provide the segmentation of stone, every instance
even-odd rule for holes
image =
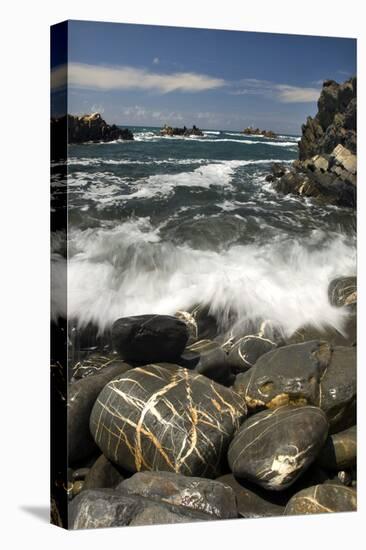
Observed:
[[[334,433],[354,425],[356,420],[356,404],[357,382],[356,357],[356,347],[339,346],[334,348],[331,360],[321,379],[319,398],[318,404],[325,412],[328,418],[330,426],[330,432]]]
[[[228,357],[228,361],[233,372],[236,374],[244,372],[253,367],[256,362],[261,356],[277,347],[277,344],[269,339],[255,335],[247,335],[237,341],[231,349]]]
[[[253,367],[246,372],[237,375],[233,390],[244,398],[249,409],[254,410],[265,408],[273,409],[288,404],[301,405],[318,403],[320,379],[331,358],[331,349],[328,343],[317,340],[285,346],[273,350],[261,356]]]
[[[171,361],[179,357],[182,353],[188,341],[188,332],[186,324],[175,317],[163,315],[141,315],[137,316],[121,318],[114,322],[112,329],[112,340],[115,349],[122,359],[139,362]]]
[[[357,281],[356,277],[352,276],[353,277],[340,277],[335,279],[330,282],[328,289],[328,294],[329,300],[332,305],[336,307],[349,306],[354,306],[357,302]]]
[[[273,498],[273,495],[277,496],[277,494],[269,491],[264,491],[261,487],[255,486],[250,488],[246,485],[243,484],[243,480],[236,479],[232,474],[226,474],[216,479],[217,480],[231,487],[235,493],[237,504],[238,516],[244,518],[253,518],[279,516],[283,515],[285,504],[280,504],[276,498]]]
[[[203,478],[189,477],[169,472],[139,472],[118,485],[117,491],[129,495],[136,495],[156,501],[182,507],[186,507],[194,511],[199,511],[213,516],[218,519],[223,519],[236,518],[238,515],[234,490],[229,486],[221,482]]]
[[[336,484],[323,484],[308,488],[301,491],[292,497],[288,503],[285,510],[285,515],[315,514],[324,513],[339,512],[356,511],[357,507],[357,498],[355,489]]]
[[[279,491],[289,487],[309,466],[316,458],[326,439],[328,432],[328,421],[323,411],[317,407],[309,406],[296,407],[290,406],[288,407],[281,407],[273,411],[262,411],[245,421],[231,442],[228,453],[228,460],[231,470],[235,476],[247,479],[267,489]]]
[[[122,368],[127,370],[133,367],[122,360],[115,354],[111,353],[109,354],[97,353],[93,353],[83,360],[76,363],[72,368],[72,375],[73,381],[81,379],[90,376],[101,373],[105,367],[112,366],[121,366]]]
[[[202,131],[194,125],[190,129],[185,127],[181,128],[177,127],[174,128],[170,126],[166,125],[164,125],[164,126],[160,131],[160,135],[165,136],[180,136],[187,137],[192,135],[197,136],[202,136],[204,135]]]
[[[276,138],[277,134],[271,130],[262,130],[258,128],[248,127],[241,132],[241,133],[245,135],[259,135],[263,137],[270,138]]]
[[[103,387],[111,380],[125,372],[131,367],[125,363],[105,367],[101,373],[96,375],[87,377],[70,384],[68,390],[67,412],[68,446],[68,457],[71,464],[89,457],[98,450],[90,433],[89,426],[89,419],[94,403]]]
[[[221,384],[228,386],[234,382],[235,378],[232,372],[229,364],[227,355],[218,343],[207,339],[205,340],[200,340],[191,345],[186,348],[186,351],[191,353],[195,359],[194,370],[199,373]]]
[[[181,507],[165,505],[136,496],[130,496],[122,494],[112,489],[83,490],[69,505],[69,529],[78,529],[96,528],[167,523],[176,523],[214,519],[213,516]]]
[[[314,168],[323,172],[325,172],[327,171],[329,166],[329,162],[327,158],[321,155],[317,155],[312,159],[314,166]]]
[[[185,323],[187,327],[189,336],[187,344],[192,344],[192,343],[197,341],[198,337],[198,326],[197,322],[195,318],[190,312],[184,311],[178,311],[174,314],[177,318]]]
[[[72,472],[72,479],[73,481],[77,481],[84,480],[90,470],[90,468],[84,467],[80,468],[79,468]]]
[[[230,389],[218,384],[199,374],[177,366],[162,363],[133,369],[126,376],[122,376],[104,387],[95,404],[90,419],[90,429],[97,444],[107,458],[129,471],[153,470],[170,471],[191,476],[215,477],[219,473],[222,460],[230,440],[246,415],[246,406],[242,399]]]
[[[357,170],[357,157],[350,151],[341,144],[338,144],[334,149],[331,154],[331,158],[332,162],[344,168],[348,172],[353,173],[351,174],[356,174]]]
[[[102,454],[94,463],[85,477],[83,489],[114,488],[125,479],[119,469]]]
[[[286,344],[295,344],[313,340],[326,340],[332,347],[337,346],[354,346],[357,339],[357,332],[356,315],[350,312],[350,315],[346,318],[344,328],[343,326],[342,333],[332,326],[325,326],[322,328],[315,327],[311,325],[306,325],[298,329],[286,339]]]
[[[325,468],[338,471],[350,469],[356,465],[357,447],[357,430],[355,425],[345,430],[328,436],[326,442],[317,459],[317,463]]]

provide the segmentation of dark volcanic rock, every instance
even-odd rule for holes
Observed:
[[[222,458],[233,435],[246,415],[246,406],[242,399],[229,389],[214,382],[203,376],[183,368],[168,364],[154,365],[132,369],[126,377],[121,377],[104,387],[95,404],[90,419],[90,428],[96,442],[102,451],[109,459],[130,471],[151,470],[173,471],[184,475],[214,477],[218,474]]]
[[[203,478],[189,477],[169,472],[140,472],[135,474],[130,478],[124,481],[117,487],[117,491],[130,495],[136,495],[176,506],[186,507],[194,511],[200,511],[211,515],[219,519],[226,519],[238,517],[235,495],[231,487],[221,482]]]
[[[330,426],[330,432],[334,433],[354,425],[356,420],[356,391],[357,393],[356,380],[357,375],[356,368],[356,347],[350,347],[340,346],[334,348],[331,360],[327,368],[322,377],[318,404],[325,412],[328,418]]]
[[[273,408],[289,404],[318,404],[320,379],[331,358],[331,348],[326,342],[318,341],[311,341],[300,344],[296,344],[282,347],[269,352],[259,358],[255,365],[248,371],[237,376],[233,389],[243,397],[250,409]]]
[[[124,495],[112,489],[83,490],[69,505],[69,528],[74,529],[99,528],[132,525],[138,525],[174,523],[215,519],[207,514],[192,511],[187,508],[164,505],[141,497]]]
[[[127,360],[142,362],[146,362],[173,361],[179,357],[183,351],[188,340],[188,330],[186,324],[175,317],[162,315],[142,315],[138,316],[121,318],[114,322],[112,329],[112,338],[114,347],[121,357]]]
[[[245,372],[252,367],[261,356],[277,347],[276,343],[266,338],[254,335],[248,335],[238,340],[231,349],[229,354],[228,361],[234,373],[237,374],[241,372]]]
[[[288,503],[285,510],[285,515],[315,514],[322,513],[355,511],[357,508],[357,498],[355,490],[342,485],[330,484],[323,484],[308,488],[301,491],[292,497]]]
[[[248,127],[241,132],[241,133],[245,135],[260,135],[264,137],[270,138],[274,138],[278,136],[271,130],[262,130],[258,128]]]
[[[232,474],[227,474],[216,479],[232,488],[236,496],[238,513],[240,517],[247,518],[252,518],[278,516],[283,515],[285,507],[285,504],[281,504],[272,498],[273,492],[265,491],[259,487],[248,488],[247,486],[243,485],[241,480],[237,480]]]
[[[317,328],[313,326],[307,325],[296,330],[291,336],[287,338],[286,343],[289,344],[303,343],[312,340],[325,340],[332,346],[351,346],[355,345],[357,338],[357,332],[356,315],[351,312],[347,319],[344,327],[342,333],[330,325],[323,328]]]
[[[235,476],[248,479],[266,488],[273,490],[282,490],[292,485],[314,460],[325,442],[328,432],[328,423],[324,413],[320,408],[309,406],[300,407],[282,407],[272,411],[262,411],[244,422],[231,443],[228,452],[228,459],[231,470]]]
[[[99,374],[79,380],[69,386],[67,407],[68,429],[68,451],[69,461],[73,463],[91,456],[97,449],[89,430],[89,419],[94,403],[103,387],[111,380],[126,372],[131,367],[125,363],[121,362],[121,364],[108,366]]]
[[[125,479],[117,467],[102,454],[95,462],[89,471],[85,478],[83,489],[114,488]]]
[[[325,468],[338,471],[345,469],[350,469],[354,467],[356,463],[357,447],[357,430],[355,425],[346,430],[329,436],[317,459],[317,463]]]
[[[194,125],[193,126],[192,128],[186,128],[185,126],[181,128],[177,127],[173,127],[166,125],[160,130],[160,134],[164,136],[180,136],[187,137],[192,135],[197,136],[202,136],[204,135],[202,131]]]
[[[206,340],[201,340],[190,345],[185,349],[190,355],[191,362],[195,357],[195,362],[194,367],[195,371],[223,385],[230,385],[235,381],[235,376],[233,375],[229,364],[227,355],[217,342]]]
[[[331,281],[328,288],[328,292],[329,300],[331,304],[338,307],[345,306],[350,306],[356,304],[357,300],[357,282],[356,277],[341,277]]]
[[[115,366],[119,366],[122,368],[121,372],[125,372],[123,369],[127,370],[132,367],[122,360],[115,354],[109,354],[95,353],[90,355],[85,359],[76,363],[72,368],[73,379],[77,380],[98,374],[102,373],[106,367]]]

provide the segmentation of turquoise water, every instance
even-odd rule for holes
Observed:
[[[342,312],[331,307],[327,300],[327,286],[334,276],[355,274],[355,221],[353,212],[348,209],[321,205],[309,199],[279,195],[265,179],[273,162],[289,163],[296,159],[298,136],[283,136],[273,139],[243,135],[232,131],[205,131],[203,137],[180,138],[160,137],[158,128],[132,128],[136,141],[75,145],[69,146],[67,190],[69,227],[68,298],[69,315],[82,324],[92,321],[103,329],[120,316],[147,313],[174,313],[179,309],[187,309],[198,303],[205,303],[221,321],[225,330],[228,317],[243,320],[258,318],[270,319],[288,333],[307,322],[317,325],[329,324],[342,328]],[[54,266],[64,262],[64,235],[54,240]],[[55,201],[66,192],[65,182],[54,179]]]

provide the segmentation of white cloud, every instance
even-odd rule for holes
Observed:
[[[108,67],[78,63],[69,63],[67,69],[67,76],[68,86],[72,87],[97,90],[126,90],[130,89],[153,90],[163,93],[167,93],[175,91],[198,92],[212,89],[220,87],[226,84],[223,79],[211,77],[207,75],[187,72],[164,74],[127,66],[113,67]],[[65,85],[66,79],[66,71],[65,67],[58,67],[53,71],[52,80],[52,87],[55,89]]]
[[[317,101],[320,94],[320,89],[317,87],[306,87],[294,86],[286,84],[280,84],[265,80],[261,80],[248,78],[249,79],[243,79],[238,83],[239,87],[232,92],[233,95],[261,95],[283,103],[305,103]]]
[[[153,64],[158,64],[160,63],[160,59],[158,57],[154,57],[153,62]]]

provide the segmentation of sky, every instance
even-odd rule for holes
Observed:
[[[184,28],[95,22],[69,21],[67,54],[57,31],[53,35],[52,72],[53,106],[56,112],[65,86],[66,64],[68,59],[68,112],[72,114],[99,112],[107,122],[127,126],[196,125],[205,129],[222,129],[241,130],[248,125],[290,134],[299,134],[307,116],[313,116],[317,109],[316,104],[324,79],[332,79],[341,82],[356,74],[356,39]]]

